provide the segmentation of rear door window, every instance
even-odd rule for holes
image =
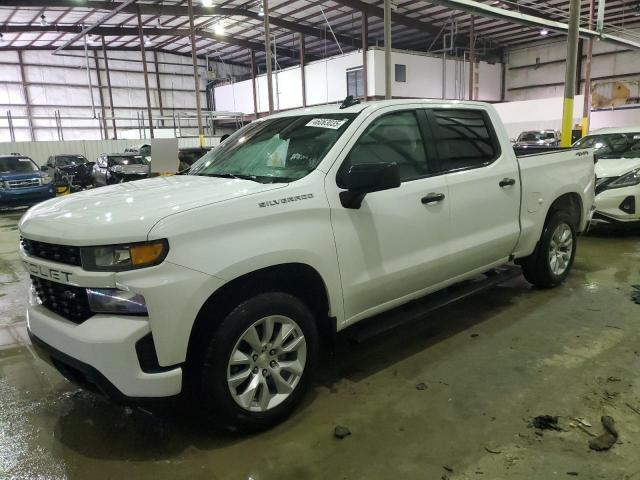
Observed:
[[[441,172],[446,172],[483,167],[495,161],[500,155],[500,147],[488,115],[483,110],[467,109],[435,109],[428,113],[432,123],[433,137],[439,160]]]

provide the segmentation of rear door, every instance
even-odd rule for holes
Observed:
[[[451,211],[451,223],[448,242],[452,259],[447,267],[453,278],[507,259],[515,247],[520,233],[520,196],[519,171],[513,149],[501,146],[488,112],[480,107],[463,107],[459,108],[437,108],[428,111],[440,172],[446,179],[449,191],[449,203]]]
[[[382,109],[376,112],[362,124],[326,177],[326,190],[331,210],[331,220],[334,232],[343,290],[345,317],[351,322],[406,301],[407,297],[422,291],[446,279],[447,274],[444,268],[449,220],[448,192],[444,176],[434,175],[434,162],[435,151],[428,139],[428,124],[424,111],[404,105]],[[342,206],[338,195],[343,189],[340,177],[353,164],[375,162],[398,163],[402,182],[399,188],[367,194],[360,209],[349,209]]]

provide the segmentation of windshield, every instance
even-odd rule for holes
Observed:
[[[146,160],[140,156],[109,156],[109,163],[112,165],[136,165],[140,164],[144,165],[147,164]]]
[[[0,173],[23,173],[37,171],[38,169],[37,165],[28,157],[0,157]]]
[[[536,131],[532,131],[530,132],[524,132],[519,136],[518,141],[523,142],[537,141],[544,140],[554,140],[555,136],[554,132]]]
[[[573,146],[575,148],[594,148],[599,158],[608,157],[613,157],[632,158],[640,156],[640,132],[634,133],[624,133],[593,135],[586,136],[576,142]]]
[[[89,161],[86,158],[80,155],[65,155],[63,156],[56,156],[56,165],[61,166],[72,166],[85,164]]]
[[[248,179],[263,183],[287,183],[304,177],[314,170],[356,116],[355,114],[324,114],[276,118],[254,122],[236,132],[217,148],[209,152],[192,167],[188,173],[192,175],[213,176]]]

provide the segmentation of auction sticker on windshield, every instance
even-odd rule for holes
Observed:
[[[332,129],[337,130],[341,128],[348,120],[346,119],[342,120],[317,118],[312,120],[305,125],[308,127],[312,127]]]

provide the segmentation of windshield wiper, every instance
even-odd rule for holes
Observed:
[[[207,174],[195,174],[197,175],[208,176],[206,177],[228,178],[246,180],[253,181],[259,183],[256,176],[245,175],[241,174],[223,173],[217,173],[213,174],[209,173]]]

